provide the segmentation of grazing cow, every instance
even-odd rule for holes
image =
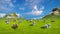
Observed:
[[[53,19],[51,22],[55,22]]]
[[[48,28],[50,28],[51,25],[50,24],[46,24],[44,25]]]
[[[35,25],[37,23],[33,22],[32,24]]]
[[[15,24],[13,24],[12,28],[14,29],[18,28],[18,26],[15,22]]]
[[[30,20],[30,23],[32,23],[32,20]]]
[[[41,27],[42,29],[49,28],[50,28],[50,24],[45,24],[45,26]]]
[[[44,29],[48,28],[45,26],[40,27],[43,29]]]
[[[11,22],[8,20],[6,20],[5,23],[8,24]]]
[[[37,23],[33,22],[33,23],[29,25],[32,26],[33,26]]]

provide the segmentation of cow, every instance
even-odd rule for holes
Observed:
[[[18,28],[18,24],[14,23],[16,24],[13,24],[12,28],[14,29]]]
[[[45,24],[45,26],[40,27],[43,29],[50,28],[51,25],[49,24]]]
[[[5,23],[8,24],[11,22],[8,20],[6,20]]]

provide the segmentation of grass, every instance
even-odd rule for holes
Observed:
[[[29,26],[31,23],[29,21],[23,20],[21,24],[18,19],[16,22],[14,22],[11,20],[12,21],[8,24],[5,23],[6,18],[5,20],[5,18],[0,19],[0,34],[60,34],[60,16],[54,16],[56,15],[52,16],[54,15],[49,15],[40,20],[32,20],[36,22],[36,25],[34,26]],[[43,29],[40,28],[45,25],[47,23],[50,23],[51,24],[51,28]],[[15,23],[19,24],[18,25],[18,28],[16,29],[12,29],[11,26]],[[51,22],[52,19],[56,21],[55,22]],[[44,24],[44,19],[46,19],[46,23],[45,22]]]

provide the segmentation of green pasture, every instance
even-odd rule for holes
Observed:
[[[6,19],[4,18],[0,18],[0,34],[60,34],[60,16],[50,15],[47,16],[39,20],[32,20],[36,22],[36,25],[32,26],[30,26],[31,22],[30,24],[29,19],[28,21],[26,20],[22,20],[21,24],[19,20],[21,20],[21,19],[14,21],[11,19],[10,18],[10,22],[11,23],[7,24],[5,22]],[[46,24],[49,23],[51,24],[51,28],[42,29],[41,27],[45,25]],[[18,28],[16,29],[11,28],[14,23],[17,23],[18,24]],[[53,20],[56,22],[51,22]],[[45,22],[43,21],[46,20]]]

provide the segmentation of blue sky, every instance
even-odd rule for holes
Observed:
[[[24,16],[25,19],[38,19],[44,17],[44,16],[49,14],[52,10],[54,8],[58,7],[59,9],[60,5],[60,0],[0,0],[0,15],[4,16],[6,14],[10,14],[8,13],[14,12],[18,14],[20,17],[21,15]]]

